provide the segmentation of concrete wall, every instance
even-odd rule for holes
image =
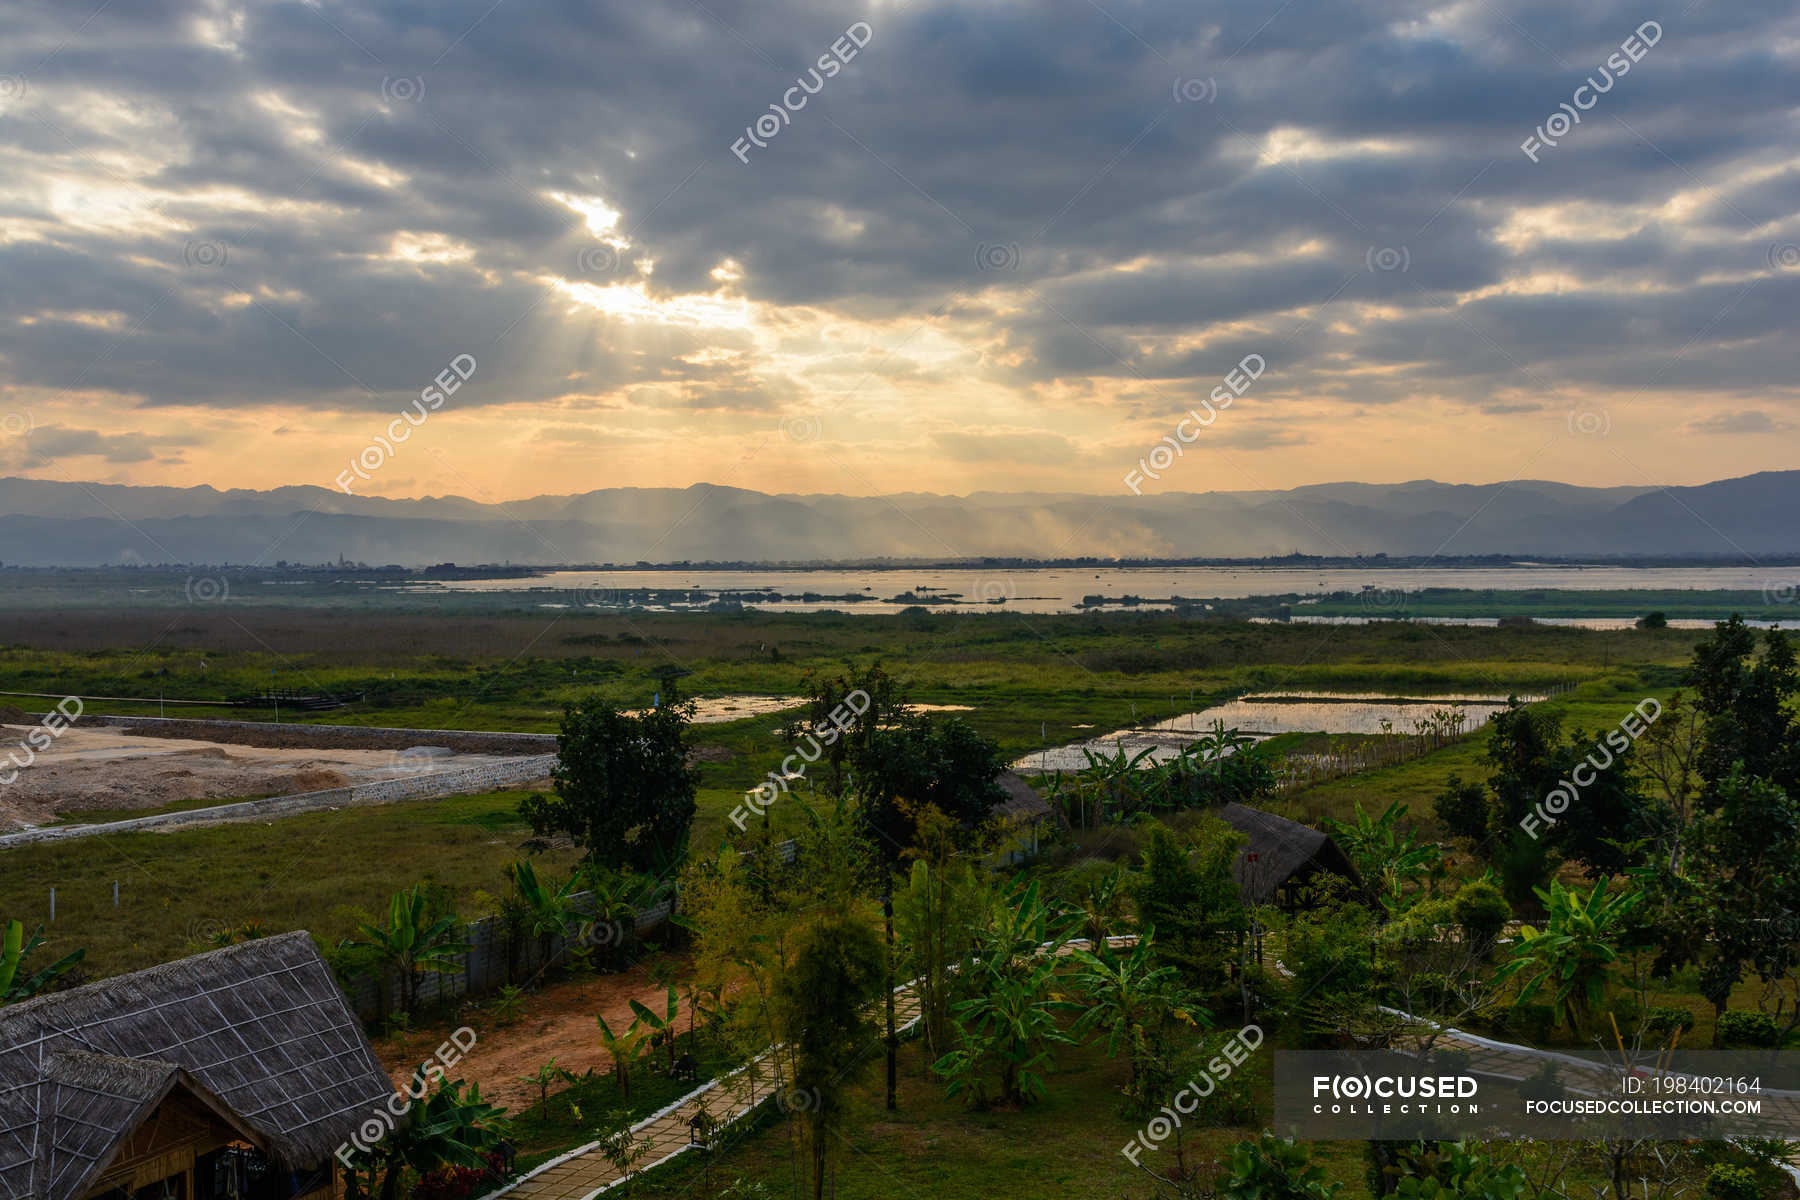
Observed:
[[[429,973],[421,976],[418,992],[419,1008],[430,1009],[463,998],[473,998],[494,993],[508,984],[506,931],[500,917],[487,917],[465,926],[463,938],[471,947],[461,958],[461,969],[447,973]],[[400,994],[397,975],[389,971],[379,985],[374,977],[364,977],[345,985],[346,995],[360,1019],[374,1021],[383,1017],[382,988],[395,1005]],[[546,958],[543,938],[525,935],[516,949],[517,959],[511,981],[523,988],[543,975]],[[671,913],[672,902],[666,899],[637,912],[632,932],[640,935],[665,922]],[[622,930],[597,929],[591,941],[597,951],[620,942]],[[562,937],[550,940],[548,958],[552,963],[561,957],[567,945]],[[579,892],[574,900],[585,908],[591,894]]]

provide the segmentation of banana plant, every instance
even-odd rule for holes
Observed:
[[[79,949],[31,975],[23,975],[24,960],[45,943],[40,924],[27,939],[22,921],[10,920],[0,938],[0,1005],[26,999],[42,991],[57,978],[75,967],[85,957],[86,949]]]
[[[1365,883],[1376,890],[1384,905],[1392,912],[1406,907],[1407,888],[1417,879],[1429,876],[1442,860],[1442,849],[1434,843],[1419,840],[1415,829],[1402,830],[1401,824],[1410,807],[1399,801],[1391,802],[1378,817],[1370,817],[1356,801],[1354,824],[1328,819],[1333,834],[1355,864]]]
[[[652,1045],[661,1045],[666,1049],[669,1069],[672,1075],[674,1069],[676,1042],[676,1022],[678,1018],[679,1005],[676,988],[668,987],[665,1012],[661,1016],[634,998],[627,1001],[634,1015],[633,1027],[642,1026],[647,1032]]]
[[[623,1032],[615,1033],[601,1014],[596,1019],[599,1029],[601,1043],[612,1061],[614,1078],[618,1086],[621,1100],[629,1100],[632,1067],[641,1055],[647,1031],[636,1018]]]
[[[1619,954],[1613,943],[1622,930],[1624,920],[1643,898],[1641,890],[1608,896],[1608,880],[1602,878],[1587,896],[1554,880],[1549,890],[1534,889],[1547,908],[1548,920],[1543,930],[1523,925],[1511,959],[1495,975],[1497,982],[1525,972],[1528,977],[1519,994],[1520,1002],[1528,1002],[1546,987],[1550,989],[1552,1005],[1560,1010],[1577,1036],[1585,1033],[1587,1014],[1604,1003],[1612,967]]]
[[[395,893],[391,898],[388,917],[384,927],[364,923],[359,928],[365,940],[348,943],[372,948],[380,960],[397,971],[401,986],[401,1011],[411,1014],[421,976],[426,973],[455,974],[463,969],[462,957],[471,946],[459,938],[460,920],[454,913],[431,918],[429,901],[421,884],[408,891]]]
[[[579,886],[579,876],[575,875],[561,882],[540,880],[529,860],[518,860],[506,870],[519,896],[529,911],[529,929],[532,934],[543,939],[543,957],[546,967],[550,964],[556,938],[566,938],[583,918],[574,898]]]

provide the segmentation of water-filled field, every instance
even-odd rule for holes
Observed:
[[[1453,721],[1460,730],[1479,729],[1508,698],[1467,693],[1429,697],[1395,697],[1369,693],[1305,691],[1258,693],[1196,711],[1033,753],[1014,761],[1015,769],[1036,771],[1079,770],[1087,764],[1086,751],[1113,757],[1122,749],[1129,759],[1150,750],[1146,762],[1170,759],[1220,724],[1260,740],[1286,733],[1365,734],[1414,734],[1423,725],[1443,726]]]

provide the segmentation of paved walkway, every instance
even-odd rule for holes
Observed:
[[[720,1131],[749,1114],[780,1091],[773,1079],[773,1051],[767,1051],[749,1064],[704,1085],[634,1125],[633,1132],[650,1146],[639,1167],[640,1172],[692,1149],[689,1122],[704,1106]],[[504,1188],[490,1194],[485,1200],[506,1196],[511,1200],[585,1200],[622,1182],[621,1173],[599,1152],[598,1143],[590,1143],[543,1165]],[[898,1031],[909,1030],[919,1019],[919,999],[913,982],[896,989],[896,1019]]]

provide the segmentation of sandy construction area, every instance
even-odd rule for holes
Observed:
[[[424,746],[404,749],[275,748],[172,738],[135,736],[123,728],[75,726],[66,730],[49,747],[34,754],[24,741],[31,727],[0,724],[0,832],[46,823],[59,814],[89,810],[140,810],[196,799],[238,799],[296,793],[493,762],[493,757]]]

